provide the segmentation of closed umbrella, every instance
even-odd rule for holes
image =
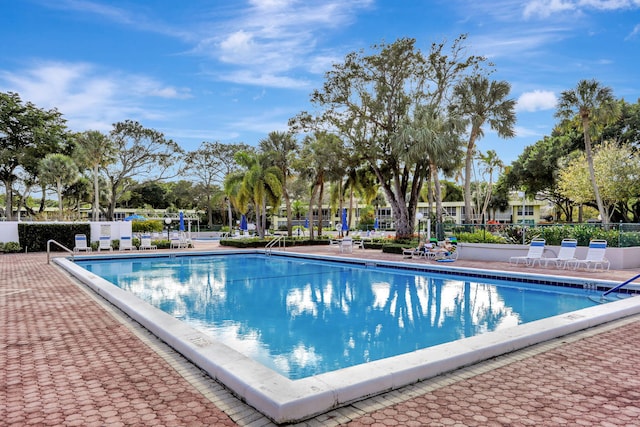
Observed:
[[[179,217],[179,231],[185,231],[184,216],[183,212],[181,211],[180,210]]]
[[[374,220],[374,230],[378,231],[377,230],[379,227],[378,219],[377,216]]]
[[[309,228],[309,221],[308,217],[304,219],[306,220],[305,221],[304,226],[305,228]]]
[[[248,225],[246,216],[244,214],[241,216],[240,225],[240,229],[244,231],[247,231],[248,229]]]
[[[343,209],[342,218],[342,231],[348,231],[349,227],[348,228],[347,217],[347,209],[345,208]]]

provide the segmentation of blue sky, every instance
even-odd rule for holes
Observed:
[[[323,74],[348,53],[384,41],[391,42],[401,37],[416,37],[418,47],[427,53],[431,43],[454,39],[467,32],[469,53],[484,55],[494,62],[497,70],[493,77],[512,84],[512,97],[518,100],[517,138],[502,141],[489,131],[478,145],[481,152],[493,148],[507,165],[525,148],[550,133],[556,121],[553,116],[556,98],[561,91],[573,88],[579,80],[594,78],[613,89],[615,96],[635,103],[640,95],[640,0],[495,0],[491,1],[463,0],[278,0],[190,1],[23,0],[0,3],[0,92],[13,91],[42,108],[59,108],[74,131],[94,129],[108,132],[114,122],[131,119],[163,132],[187,150],[195,150],[202,141],[241,142],[255,145],[271,131],[287,129],[287,119],[310,107],[309,94],[323,83]]]

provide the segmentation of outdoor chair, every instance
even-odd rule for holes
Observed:
[[[341,240],[340,245],[340,252],[343,253],[347,253],[345,252],[352,253],[353,251],[353,240],[350,236],[346,236]]]
[[[583,267],[588,270],[592,265],[594,272],[599,265],[604,271],[604,266],[606,265],[608,271],[610,267],[610,262],[605,258],[605,254],[607,246],[607,240],[594,240],[596,239],[590,241],[588,251],[585,259],[575,259],[567,261],[567,266],[573,266],[573,270],[579,267]]]
[[[151,235],[145,234],[147,235],[142,235],[141,238],[140,250],[156,250],[157,246],[152,244],[152,242]]]
[[[559,267],[566,268],[569,261],[575,260],[575,253],[577,246],[577,239],[563,239],[557,257],[546,258],[542,258],[541,261],[544,260],[544,266],[547,267],[550,262],[555,263],[556,267],[561,268]]]
[[[75,241],[74,252],[80,252],[82,251],[91,252],[92,250],[91,246],[87,244],[87,239],[86,235],[82,234],[76,234],[75,237]]]
[[[517,265],[520,261],[524,261],[526,265],[530,266],[534,266],[536,262],[541,262],[542,256],[545,249],[545,239],[535,238],[530,243],[528,252],[526,256],[516,256],[510,257],[510,264],[515,263]]]
[[[451,235],[445,242],[442,246],[437,246],[429,252],[433,255],[431,255],[437,262],[455,262],[458,258],[459,252],[457,237]]]
[[[109,236],[100,236],[99,241],[98,251],[105,250],[110,251],[114,250],[113,249],[111,245],[111,237]]]
[[[132,243],[132,237],[130,236],[121,236],[120,240],[119,249],[121,251],[131,250],[132,251],[137,249]]]

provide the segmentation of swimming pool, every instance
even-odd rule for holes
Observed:
[[[222,343],[291,379],[298,379],[402,354],[436,345],[596,305],[588,297],[592,292],[581,289],[516,282],[487,278],[458,276],[303,259],[271,257],[261,254],[162,257],[139,259],[96,259],[77,261],[79,265]]]
[[[422,349],[296,380],[290,380],[213,338],[175,319],[97,276],[66,260],[60,260],[60,264],[105,297],[236,393],[247,402],[276,422],[284,422],[301,420],[355,400],[431,377],[447,371],[558,336],[640,311],[640,299],[632,298],[609,304],[595,306],[511,327],[509,322],[520,323],[520,319],[514,319],[512,308],[509,316],[498,316],[505,322],[504,327],[492,332]],[[425,281],[423,292],[425,298],[433,298],[433,303],[422,304],[432,310],[429,315],[420,315],[432,321],[438,316],[445,320],[442,302],[426,289],[452,289],[468,301],[473,289],[472,283],[482,276],[479,272],[456,269],[458,273],[465,274],[464,285],[449,285],[450,275],[438,279],[442,284]],[[347,266],[354,266],[360,275],[382,267],[398,270],[403,278],[415,276],[416,265],[399,262],[380,262],[374,266],[371,261],[351,260]],[[418,292],[419,281],[413,280],[412,286],[406,287],[406,280],[396,298],[383,297],[379,301],[395,301],[395,305],[386,303],[386,307],[404,307],[403,323],[411,322],[421,310],[417,310],[414,303],[398,304],[398,297],[411,296],[414,288]],[[556,278],[520,274],[515,278],[520,281],[519,288],[537,287],[528,283],[538,281],[556,283]],[[341,298],[351,295],[348,299],[356,301],[363,293],[340,284],[340,272],[345,273],[340,267],[333,277],[338,289],[343,289]],[[492,297],[490,305],[503,311],[492,285],[482,285],[475,288],[477,299],[484,288],[491,289]],[[269,260],[273,267],[282,259],[299,258],[308,263],[316,263],[307,257],[288,254],[288,258],[278,255]],[[471,306],[458,305],[454,310],[474,316],[480,313]],[[306,298],[299,298],[293,306],[301,312],[307,311]],[[125,262],[142,260],[151,256],[124,256]],[[568,286],[581,286],[585,280],[563,280]],[[503,279],[499,273],[491,272],[492,279]],[[173,259],[193,260],[197,258],[184,256]],[[333,300],[321,292],[317,298]],[[437,272],[448,270],[435,267],[428,268]],[[376,300],[375,293],[371,290],[369,299]],[[398,342],[398,334],[389,334]],[[180,279],[179,270],[172,274]],[[488,310],[491,314],[495,317],[496,310]],[[489,304],[485,293],[482,300]],[[260,314],[265,309],[253,309]],[[390,281],[387,290],[394,288]],[[171,261],[170,257],[164,257],[163,261]],[[440,310],[432,309],[439,303]],[[330,295],[338,295],[333,289]],[[348,306],[336,306],[336,310]],[[287,300],[286,293],[280,297]],[[246,283],[242,286],[256,286]],[[467,336],[463,327],[462,335]]]

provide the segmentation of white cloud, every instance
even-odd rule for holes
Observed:
[[[521,126],[515,126],[514,130],[517,138],[538,138],[543,136],[548,130],[546,129],[543,131],[536,130]]]
[[[619,10],[632,9],[640,7],[640,0],[531,0],[525,6],[523,12],[524,18],[536,17],[547,18],[555,14],[570,11],[578,13],[591,9],[598,10]]]
[[[625,36],[625,40],[629,40],[634,38],[638,36],[640,33],[640,24],[639,24],[635,26],[631,32],[626,38]]]
[[[299,89],[309,88],[310,86],[309,82],[304,79],[299,79],[268,73],[253,72],[252,70],[241,69],[233,72],[216,74],[216,77],[222,80],[238,84],[242,84],[262,86],[278,88]]]
[[[547,91],[535,90],[535,91],[523,93],[518,99],[516,109],[520,111],[532,112],[552,109],[556,107],[557,101],[555,94],[551,91]]]
[[[317,65],[333,55],[329,51],[318,52],[319,39],[324,38],[328,32],[348,25],[355,17],[356,12],[371,5],[373,0],[364,0],[312,2],[297,0],[250,0],[250,7],[238,10],[235,18],[216,24],[216,35],[204,35],[194,48],[193,53],[211,57],[235,68],[230,72],[217,74],[222,78],[229,81],[250,84],[268,85],[297,88],[308,85],[306,81],[297,77],[297,71],[317,73]]]
[[[575,2],[571,0],[535,0],[528,2],[524,9],[523,14],[525,18],[529,18],[533,16],[544,18],[548,17],[556,13],[561,12],[575,10],[576,6]]]
[[[24,102],[31,102],[40,108],[57,108],[68,121],[69,127],[74,130],[94,129],[103,131],[110,130],[112,123],[130,118],[143,119],[156,119],[165,115],[142,104],[152,98],[173,99],[190,97],[189,90],[164,85],[151,78],[139,75],[126,74],[116,71],[105,71],[87,63],[43,62],[26,69],[0,73],[0,89],[18,92]]]

